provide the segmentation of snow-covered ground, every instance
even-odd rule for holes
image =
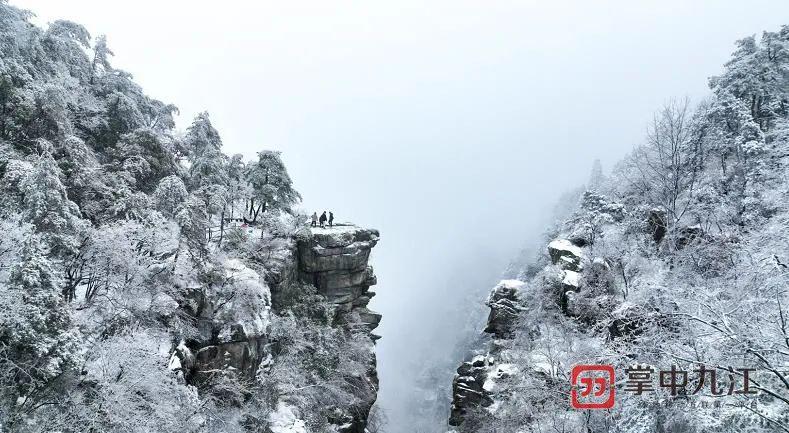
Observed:
[[[269,414],[269,428],[272,433],[307,433],[307,429],[304,421],[298,418],[293,407],[283,402],[278,402],[276,411]]]

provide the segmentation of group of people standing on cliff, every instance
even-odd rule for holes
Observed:
[[[331,227],[333,226],[334,217],[333,213],[329,211],[327,218],[327,213],[328,212],[324,211],[319,218],[316,211],[311,215],[311,227],[315,227],[319,225],[321,228],[325,227],[326,222],[328,221],[328,226]]]

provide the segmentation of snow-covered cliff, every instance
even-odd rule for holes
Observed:
[[[17,432],[308,432],[363,433],[378,390],[373,330],[382,317],[367,308],[376,279],[368,262],[379,232],[347,225],[311,229],[298,207],[300,200],[279,152],[261,149],[254,160],[223,153],[223,141],[206,113],[200,113],[184,132],[175,128],[176,106],[148,97],[128,73],[113,67],[106,37],[93,38],[84,27],[69,21],[55,21],[41,29],[29,21],[31,14],[0,0],[0,232],[0,413],[0,431]]]
[[[491,312],[486,330],[492,337],[488,344],[480,345],[457,370],[449,425],[456,432],[616,431],[621,432],[789,432],[789,385],[786,374],[789,357],[786,316],[789,252],[789,178],[789,74],[789,26],[740,41],[720,76],[710,79],[711,96],[696,108],[687,101],[672,101],[657,112],[644,141],[605,177],[598,168],[585,188],[566,203],[532,259],[516,266],[517,281],[504,281],[493,289],[488,301]],[[588,398],[592,390],[574,379],[573,368],[588,365],[612,367],[615,379],[593,389],[595,394],[613,397],[603,409],[572,408],[572,390]]]
[[[343,433],[364,433],[370,410],[376,399],[378,386],[374,342],[378,337],[372,333],[382,317],[366,307],[374,293],[368,289],[377,282],[369,261],[371,251],[379,239],[379,231],[343,224],[328,228],[304,228],[297,231],[292,242],[283,242],[275,253],[284,258],[276,272],[259,274],[238,258],[227,259],[219,270],[226,277],[219,291],[196,286],[181,305],[181,313],[196,321],[199,334],[178,343],[170,362],[170,369],[183,374],[187,384],[208,387],[217,375],[233,375],[234,379],[253,380],[268,373],[278,363],[277,354],[289,351],[289,342],[272,333],[271,326],[277,326],[278,314],[287,314],[295,309],[326,308],[330,321],[324,325],[346,332],[353,332],[357,338],[346,341],[354,347],[337,346],[337,350],[358,350],[361,343],[363,356],[356,360],[366,369],[356,370],[339,365],[331,372],[350,384],[347,388],[349,401],[328,403],[325,407],[300,407],[300,399],[279,398],[269,420],[272,433],[277,433],[301,425],[307,430],[309,426],[305,419],[325,416],[327,422]],[[226,297],[228,286],[235,287],[232,297]],[[308,291],[314,291],[318,296],[302,297]],[[303,327],[321,326],[304,322]],[[253,262],[249,265],[253,267],[261,265]],[[258,234],[252,228],[249,233]]]
[[[299,254],[299,270],[304,280],[310,282],[332,303],[343,313],[351,313],[359,318],[361,322],[371,330],[376,328],[381,319],[381,315],[368,309],[367,305],[376,293],[369,291],[369,287],[376,284],[376,278],[372,267],[368,263],[371,250],[377,243],[379,238],[378,230],[364,229],[351,225],[336,225],[329,228],[313,228],[311,238],[307,241],[300,242],[298,246]]]

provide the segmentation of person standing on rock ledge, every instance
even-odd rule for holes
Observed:
[[[323,228],[327,220],[326,211],[324,211],[321,215],[319,220],[320,224],[320,227]]]
[[[311,217],[311,225],[312,227],[316,227],[318,220],[317,212],[314,212]]]
[[[330,211],[329,212],[328,222],[330,228],[331,226],[332,228],[333,224],[334,216],[332,212]]]

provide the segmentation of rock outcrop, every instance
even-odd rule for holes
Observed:
[[[552,264],[560,268],[561,272],[561,277],[559,299],[559,303],[565,313],[569,311],[577,293],[580,291],[581,277],[581,272],[583,269],[583,254],[582,249],[566,239],[557,239],[549,243],[548,247],[548,251]]]
[[[486,304],[491,308],[485,332],[494,334],[495,338],[506,339],[511,337],[515,322],[521,309],[519,305],[518,291],[523,286],[523,282],[516,280],[503,280],[492,290]]]
[[[491,390],[486,384],[490,384],[491,372],[495,363],[495,359],[491,354],[474,356],[470,361],[463,362],[457,370],[453,383],[451,414],[449,421],[450,426],[458,426],[463,423],[465,415],[471,410],[490,406],[493,402]],[[502,340],[511,339],[517,324],[519,315],[523,309],[521,304],[520,293],[524,286],[524,282],[517,280],[502,280],[492,289],[487,302],[490,311],[485,332],[491,333],[495,340]]]
[[[353,385],[354,393],[353,409],[350,413],[336,410],[327,417],[339,433],[364,433],[369,413],[377,397],[378,383],[374,342],[378,337],[370,332],[379,325],[382,316],[366,307],[375,293],[368,289],[377,282],[372,267],[368,265],[371,249],[378,243],[379,231],[348,225],[339,225],[331,228],[313,228],[309,234],[287,244],[286,250],[281,251],[286,263],[263,276],[237,259],[229,259],[221,269],[215,269],[208,273],[222,284],[196,284],[194,289],[183,288],[186,295],[180,303],[180,310],[197,324],[197,334],[184,339],[176,348],[170,360],[170,369],[181,372],[187,382],[198,385],[210,381],[215,374],[235,374],[247,379],[254,379],[262,363],[271,361],[278,354],[277,343],[269,338],[269,316],[273,305],[279,305],[288,294],[307,285],[313,285],[322,296],[337,309],[339,320],[334,326],[356,325],[355,330],[366,329],[371,339],[367,373],[351,372],[343,379]]]
[[[375,293],[368,289],[378,282],[372,268],[368,263],[371,251],[380,238],[377,230],[342,224],[324,228],[312,228],[310,237],[298,242],[298,275],[302,281],[313,285],[338,311],[341,323],[360,324],[368,330],[372,343],[379,337],[371,333],[381,321],[381,315],[366,307]],[[354,384],[356,402],[353,413],[338,413],[332,416],[329,421],[337,426],[337,431],[341,433],[364,433],[370,411],[377,398],[378,382],[375,352],[370,349],[369,368],[364,375],[347,376],[344,380]]]
[[[379,231],[372,229],[367,229],[349,225],[336,225],[331,228],[316,228],[312,230],[312,235],[309,239],[298,243],[299,272],[303,280],[310,283],[343,313],[354,313],[366,327],[373,331],[380,322],[382,316],[366,307],[375,293],[368,289],[377,282],[372,268],[368,263],[371,250],[379,241]]]
[[[569,240],[563,239],[558,239],[551,242],[548,246],[548,250],[552,263],[565,270],[577,272],[581,270],[582,266],[582,260],[583,256],[581,248],[573,244]]]
[[[702,227],[699,225],[688,226],[682,227],[678,230],[675,243],[677,249],[682,249],[686,247],[696,240],[701,238],[704,234]]]
[[[453,381],[453,401],[451,407],[451,415],[449,421],[450,426],[457,426],[461,424],[467,411],[475,407],[483,407],[490,406],[493,402],[484,386],[489,374],[489,368],[494,362],[492,358],[487,356],[477,355],[470,361],[463,362],[457,370],[457,373]]]
[[[467,418],[478,415],[469,415],[481,409],[492,411],[496,406],[497,400],[501,398],[500,392],[506,388],[505,381],[516,372],[517,367],[507,362],[501,364],[502,347],[508,346],[505,341],[513,338],[522,316],[530,305],[524,304],[530,288],[525,282],[518,280],[502,280],[492,290],[487,301],[490,311],[485,332],[492,334],[493,340],[488,349],[486,355],[478,355],[461,364],[453,381],[453,393],[449,425],[464,430],[461,426]],[[565,313],[577,303],[577,298],[582,289],[585,273],[601,274],[601,281],[608,275],[605,271],[610,270],[605,263],[592,263],[587,272],[584,265],[585,257],[582,248],[563,237],[550,242],[547,249],[551,264],[545,267],[545,271],[557,276],[561,299],[556,299]],[[536,356],[531,370],[538,371],[551,370],[544,367],[545,361]],[[539,329],[527,328],[528,339],[539,335]]]
[[[271,297],[269,288],[262,277],[239,260],[234,259],[226,261],[222,268],[215,270],[212,274],[223,280],[222,289],[211,283],[207,289],[200,287],[185,290],[186,296],[180,308],[195,320],[198,334],[185,339],[176,349],[173,356],[178,359],[177,369],[182,371],[188,381],[195,383],[201,383],[217,371],[234,371],[248,379],[254,378],[260,363],[270,354],[268,332]]]

